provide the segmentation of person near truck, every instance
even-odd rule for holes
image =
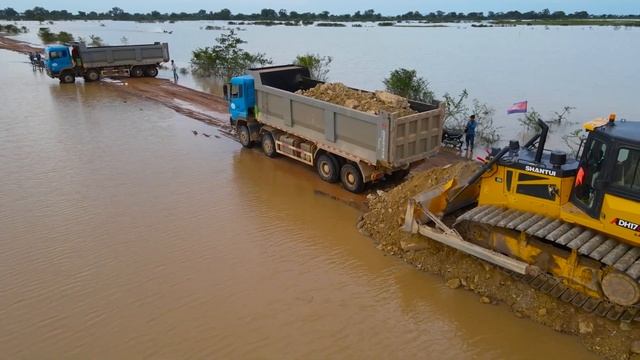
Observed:
[[[465,136],[466,147],[465,150],[469,150],[473,151],[477,124],[476,118],[475,114],[471,114],[464,130]]]
[[[177,83],[179,77],[178,74],[177,70],[178,70],[176,65],[174,61],[175,60],[171,60],[171,67],[173,74],[174,79],[174,83]]]

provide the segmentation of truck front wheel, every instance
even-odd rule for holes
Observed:
[[[158,69],[154,66],[150,66],[145,69],[145,76],[150,77],[156,77],[158,74]]]
[[[250,148],[252,145],[252,143],[249,130],[247,126],[245,125],[238,125],[237,130],[240,142],[244,148]]]
[[[334,183],[338,181],[340,177],[339,168],[338,162],[333,155],[324,153],[318,156],[316,163],[316,167],[318,175],[322,180],[327,182]]]
[[[364,182],[363,177],[358,167],[351,163],[346,163],[342,168],[340,174],[340,178],[343,185],[348,191],[355,193],[361,193],[364,189]]]
[[[275,142],[273,137],[271,133],[267,132],[265,132],[262,136],[262,147],[264,154],[268,157],[272,158],[276,156],[277,154],[275,146]]]
[[[73,73],[68,72],[66,73],[65,73],[60,76],[60,82],[63,83],[74,83],[75,81],[75,77]]]

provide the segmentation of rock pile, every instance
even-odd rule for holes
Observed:
[[[341,83],[324,83],[305,91],[300,90],[295,93],[351,108],[356,110],[373,114],[378,114],[382,111],[390,113],[400,113],[400,117],[416,113],[416,111],[412,110],[409,103],[405,98],[383,91],[377,91],[373,93],[361,91],[349,88]]]

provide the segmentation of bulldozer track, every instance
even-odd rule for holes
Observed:
[[[576,250],[579,255],[593,259],[624,273],[640,283],[640,248],[630,246],[592,230],[576,225],[565,222],[559,219],[528,212],[496,206],[486,205],[476,207],[457,218],[456,224],[465,221],[524,232],[529,235],[569,250]],[[548,295],[587,311],[614,321],[620,320],[625,322],[640,321],[640,306],[636,305],[626,307],[614,304],[606,300],[591,297],[569,287],[558,278],[547,273],[536,275],[523,275],[503,269],[513,277]]]

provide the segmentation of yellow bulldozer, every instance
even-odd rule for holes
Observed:
[[[508,147],[494,150],[477,173],[463,181],[454,179],[417,196],[409,201],[403,230],[425,236],[499,266],[543,292],[588,311],[615,320],[632,321],[640,318],[640,122],[616,121],[615,114],[583,124],[588,135],[582,143],[576,159],[568,159],[566,153],[544,149],[549,129],[547,124],[539,120],[540,132],[521,147],[517,141],[511,141]]]

